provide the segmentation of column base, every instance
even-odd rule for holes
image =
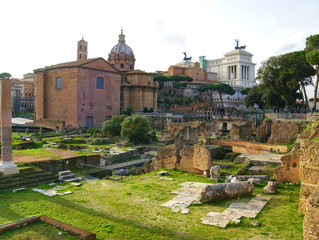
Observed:
[[[1,163],[0,166],[0,172],[3,172],[4,175],[8,175],[15,174],[19,173],[19,169],[16,164],[15,164],[12,162],[8,163]]]

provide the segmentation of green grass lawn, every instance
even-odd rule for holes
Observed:
[[[28,240],[26,239],[47,240],[57,239],[66,240],[75,240],[78,238],[70,235],[67,233],[57,229],[50,225],[43,222],[37,222],[26,226],[27,227],[20,228],[4,234],[0,236],[2,240]],[[58,234],[61,233],[63,234]]]
[[[252,196],[235,199],[220,200],[215,202],[191,205],[189,214],[173,213],[170,208],[161,207],[159,206],[177,195],[169,193],[179,188],[178,184],[188,181],[205,182],[210,182],[210,180],[201,176],[178,171],[169,171],[169,176],[174,181],[160,180],[156,173],[127,177],[121,181],[103,180],[95,180],[88,182],[83,181],[81,187],[75,187],[69,184],[64,184],[67,190],[73,191],[70,195],[50,197],[34,192],[30,189],[19,193],[6,192],[0,194],[0,224],[30,216],[43,214],[56,219],[97,234],[97,239],[205,239],[302,239],[302,226],[303,216],[297,213],[300,186],[281,184],[277,195],[271,195],[272,198],[265,207],[255,219],[242,219],[241,223],[237,225],[232,224],[224,229],[213,226],[203,225],[199,219],[212,211],[220,212],[226,209],[232,202],[242,201],[247,202],[257,194],[262,194],[262,186],[256,188]],[[253,227],[250,223],[257,220],[261,226]],[[48,184],[37,187],[48,188]]]

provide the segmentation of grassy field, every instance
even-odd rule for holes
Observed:
[[[300,186],[296,185],[289,185],[281,184],[277,194],[272,196],[270,201],[255,219],[244,219],[237,225],[231,224],[225,229],[201,224],[200,218],[212,211],[220,212],[226,209],[232,202],[241,201],[248,202],[254,195],[262,193],[263,185],[256,188],[252,196],[235,199],[221,200],[210,203],[191,205],[189,214],[174,213],[168,208],[159,206],[174,197],[170,192],[179,188],[178,184],[188,181],[205,182],[211,182],[205,177],[178,171],[169,171],[169,177],[173,178],[173,181],[161,180],[156,173],[127,177],[121,181],[103,180],[93,180],[85,182],[79,187],[75,187],[69,184],[64,184],[67,190],[71,190],[73,194],[62,196],[48,197],[28,189],[23,192],[14,193],[8,192],[0,193],[0,224],[30,216],[44,214],[48,216],[97,234],[97,239],[205,239],[302,239],[302,224],[303,216],[297,213]],[[261,226],[255,227],[250,224],[254,221],[258,221]],[[37,188],[50,188],[47,184]]]
[[[30,239],[43,240],[50,240],[54,239],[69,240],[75,240],[78,238],[77,237],[69,235],[69,234],[65,232],[61,232],[61,231],[45,223],[41,222],[37,222],[32,224],[26,226],[26,227],[15,230],[2,235],[1,238],[3,240],[26,240]]]

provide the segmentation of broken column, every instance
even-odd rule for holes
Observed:
[[[200,202],[208,202],[213,201],[219,199],[224,199],[233,198],[251,195],[254,191],[254,187],[252,183],[248,182],[241,182],[237,183],[233,183],[215,184],[208,184],[204,187],[202,189],[199,199]]]
[[[0,112],[1,134],[1,141],[2,145],[1,150],[1,155],[0,172],[3,172],[4,175],[7,175],[19,173],[18,167],[13,163],[12,158],[12,133],[11,100],[11,81],[8,79],[0,79]]]

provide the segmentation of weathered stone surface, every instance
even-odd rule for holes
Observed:
[[[232,178],[230,182],[233,183],[237,183],[242,182],[235,176],[233,177]]]
[[[185,212],[187,208],[191,203],[199,201],[199,197],[201,192],[203,188],[206,184],[205,183],[191,182],[185,182],[181,184],[180,183],[181,188],[176,190],[170,193],[177,194],[177,196],[171,200],[161,205],[161,206],[166,207],[170,207],[174,213],[175,212],[183,211]]]
[[[212,166],[210,170],[210,179],[216,181],[218,181],[220,176],[220,171],[221,173],[220,168],[220,166],[216,165],[214,166]]]
[[[195,144],[194,147],[193,168],[203,171],[208,170],[212,167],[212,157],[211,153],[208,148],[204,145]]]
[[[298,209],[300,213],[305,213],[308,200],[310,196],[314,190],[318,182],[319,170],[319,143],[312,140],[319,136],[319,122],[313,123],[308,135],[308,139],[296,139],[300,144],[300,176],[301,184],[300,193],[300,197]]]
[[[287,143],[292,140],[296,139],[299,133],[301,132],[302,126],[305,123],[293,122],[280,121],[276,121],[272,124],[271,131],[271,136],[268,140],[268,143],[272,144],[281,143]]]
[[[158,170],[163,168],[168,169],[177,169],[177,168],[179,164],[180,157],[179,154],[179,150],[176,144],[172,144],[158,149],[156,157],[153,158],[152,161],[150,165],[150,169],[151,171]]]
[[[268,175],[239,175],[235,177],[237,177],[240,181],[246,181],[250,179],[250,178],[259,179],[264,182],[268,182],[270,179]],[[227,175],[225,182],[227,183],[231,182],[231,180],[234,176],[235,175],[229,175],[228,177]]]
[[[168,175],[168,172],[166,171],[162,171],[157,174],[161,176]]]
[[[161,140],[164,141],[174,141],[174,143],[181,147],[185,145],[193,144],[197,144],[198,142],[198,138],[201,137],[202,144],[206,142],[206,123],[204,122],[188,122],[186,123],[171,123],[167,124],[166,128],[161,133]]]
[[[200,194],[199,201],[204,202],[208,202],[213,201],[219,199],[225,199],[239,197],[251,195],[253,192],[254,188],[252,184],[248,182],[241,182],[239,183],[232,183],[212,184],[208,184],[203,188],[201,193]]]
[[[267,194],[276,194],[277,192],[278,184],[277,182],[269,181],[267,185],[263,188],[263,192]]]
[[[264,197],[260,195],[257,195],[256,197],[252,199],[247,203],[240,202],[234,203],[231,204],[225,211],[221,213],[215,212],[211,212],[201,219],[203,224],[211,225],[220,227],[225,228],[230,221],[233,221],[239,223],[241,217],[254,218],[258,215],[258,214],[268,202],[271,198],[267,197]]]
[[[315,240],[319,239],[319,184],[318,184],[309,198],[306,209],[306,213],[305,214],[303,230],[304,230],[304,239],[307,240]]]
[[[260,185],[260,181],[261,183],[260,179],[256,178],[251,178],[247,180],[249,182],[255,186]]]
[[[285,181],[293,183],[298,183],[300,179],[300,159],[299,154],[287,154],[289,155],[282,156],[281,159],[282,165],[279,167],[275,169],[275,178],[277,182],[281,182]]]
[[[149,170],[150,171],[158,170],[163,168],[168,169],[177,169],[194,173],[209,173],[209,169],[211,168],[212,164],[212,160],[211,153],[206,145],[195,144],[195,146],[184,146],[181,152],[179,150],[177,144],[173,144],[162,148],[158,149],[156,157],[154,157],[150,163],[148,162],[145,163],[144,166],[145,171]]]

